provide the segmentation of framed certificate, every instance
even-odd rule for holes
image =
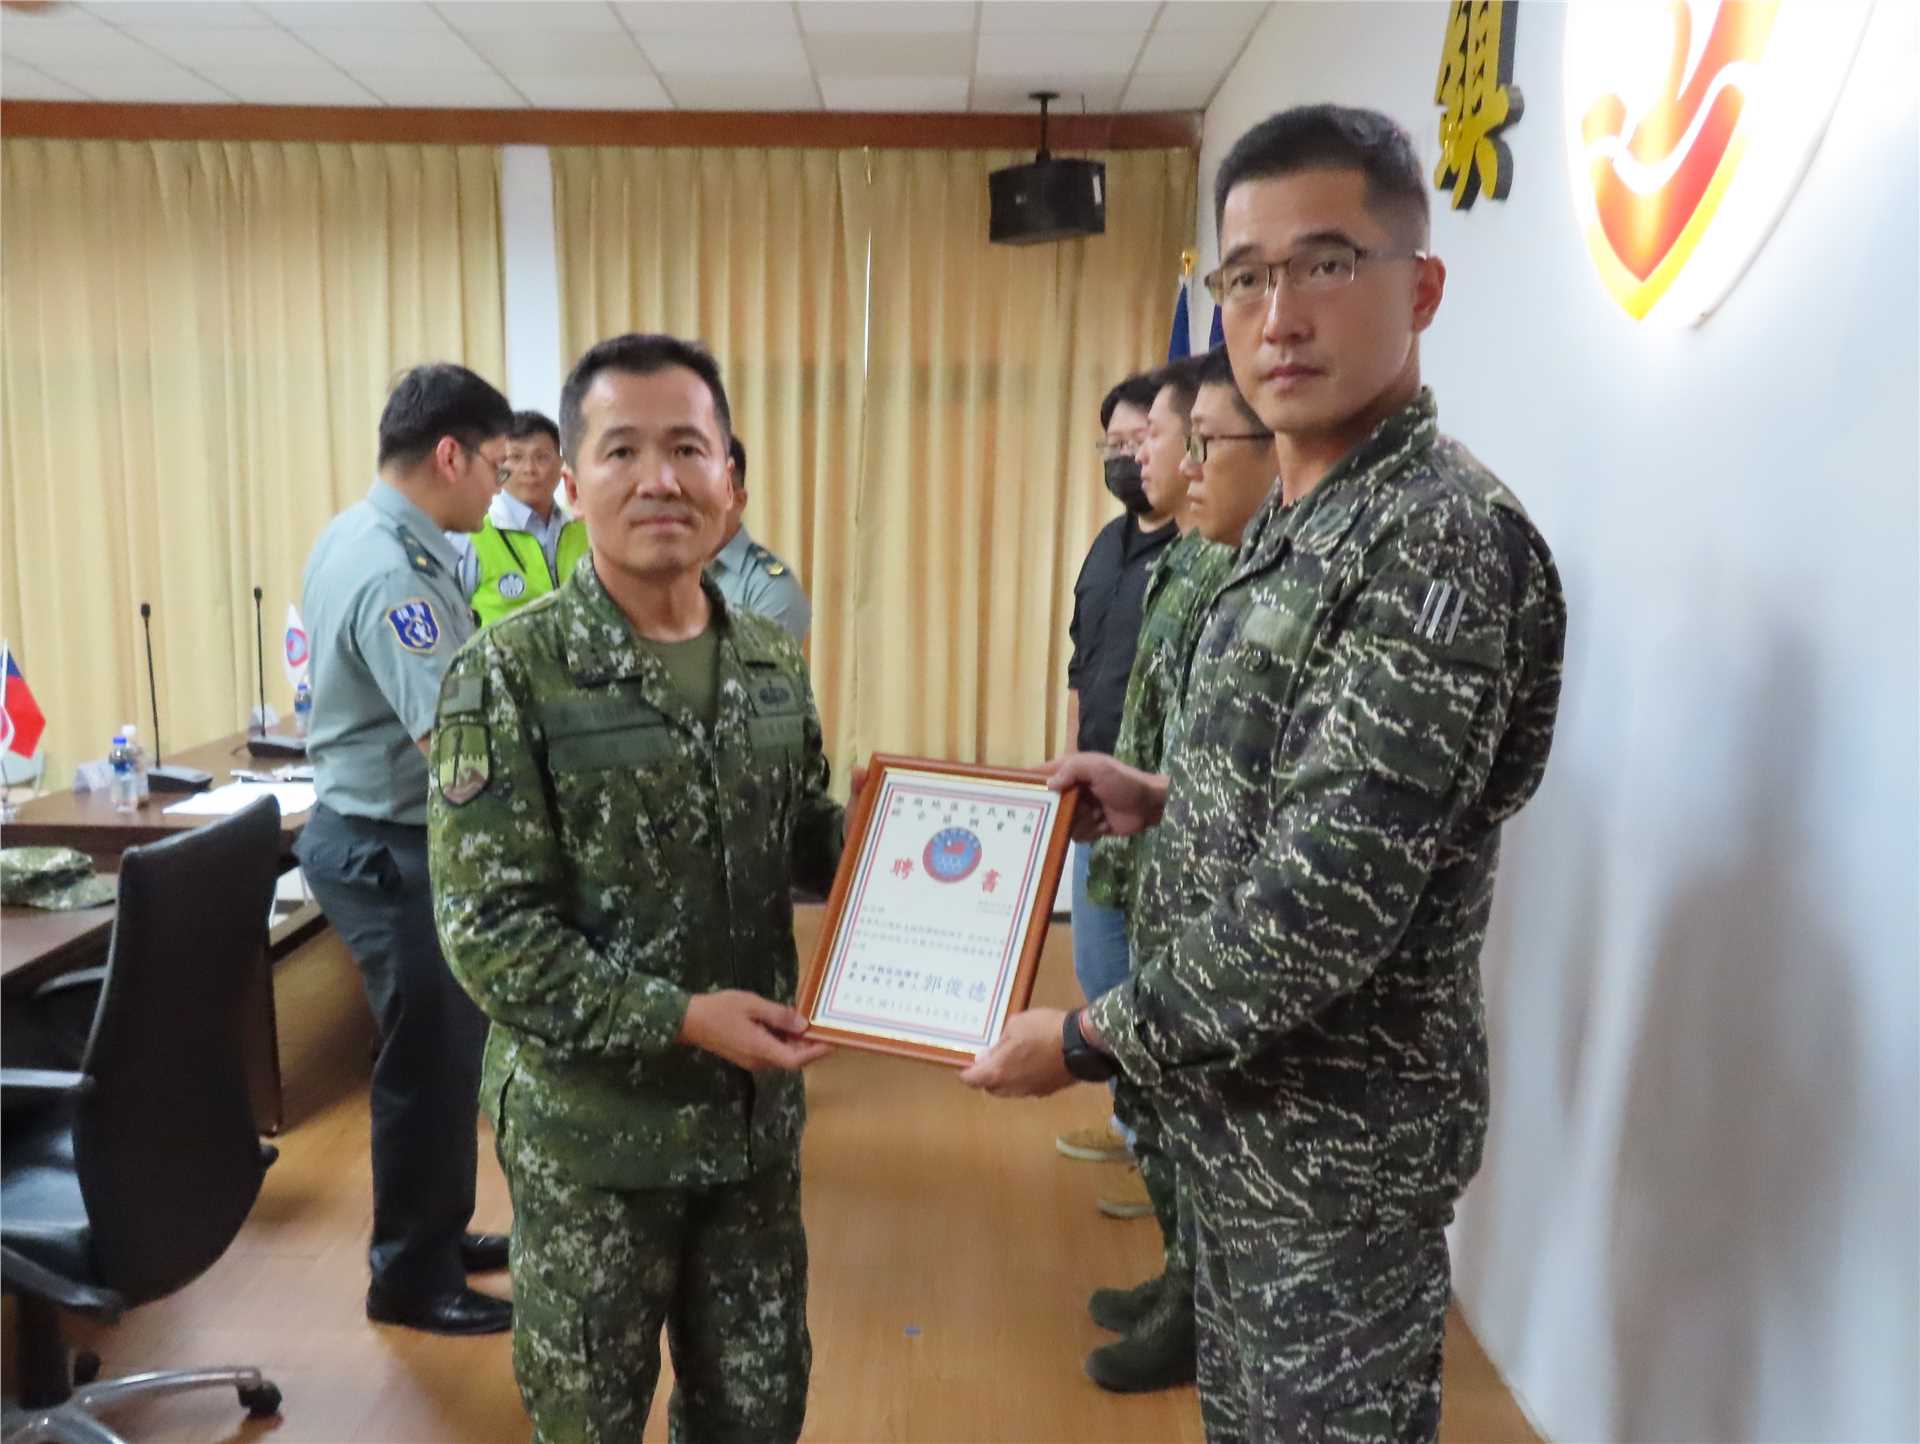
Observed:
[[[998,1040],[1009,1015],[1027,1007],[1068,843],[1075,797],[1048,791],[1042,773],[876,755],[870,760],[863,790],[849,813],[847,842],[823,919],[819,943],[799,992],[799,1006],[811,1023],[808,1036],[866,1049],[963,1067]]]

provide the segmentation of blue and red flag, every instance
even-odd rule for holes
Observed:
[[[33,757],[45,730],[45,717],[24,678],[10,648],[0,644],[5,657],[3,680],[0,680],[0,754],[11,753],[27,759]]]

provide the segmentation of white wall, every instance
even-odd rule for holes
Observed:
[[[1478,1333],[1535,1417],[1554,1440],[1920,1439],[1919,1068],[1920,488],[1915,4],[1881,0],[1821,150],[1779,228],[1718,313],[1695,331],[1650,331],[1620,312],[1593,274],[1573,213],[1561,132],[1560,7],[1529,4],[1520,13],[1514,78],[1525,94],[1511,199],[1454,214],[1436,191],[1435,245],[1451,270],[1446,300],[1423,354],[1443,422],[1518,490],[1556,548],[1572,612],[1566,687],[1553,764],[1535,804],[1510,827],[1484,971],[1497,1076],[1488,1158],[1454,1229],[1457,1288]],[[1288,104],[1330,99],[1385,109],[1407,125],[1433,168],[1442,4],[1278,4],[1206,115],[1199,224],[1204,269],[1217,260],[1209,189],[1219,158],[1247,125]]]
[[[502,152],[501,190],[507,395],[516,409],[536,409],[557,420],[560,390],[571,359],[562,357],[560,302],[550,151],[542,146],[506,146]]]

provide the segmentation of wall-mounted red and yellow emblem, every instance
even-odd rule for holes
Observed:
[[[1573,185],[1591,256],[1608,290],[1630,315],[1696,323],[1712,311],[1744,272],[1787,204],[1820,139],[1859,41],[1872,0],[1586,0],[1569,11],[1566,44],[1566,121]]]

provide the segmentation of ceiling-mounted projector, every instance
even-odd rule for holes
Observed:
[[[1033,163],[996,170],[989,175],[990,207],[989,241],[995,243],[1025,245],[1104,234],[1104,164],[1095,161],[1053,158],[1046,145],[1048,103],[1057,97],[1057,92],[1042,91],[1031,93],[1041,106],[1040,148]]]

